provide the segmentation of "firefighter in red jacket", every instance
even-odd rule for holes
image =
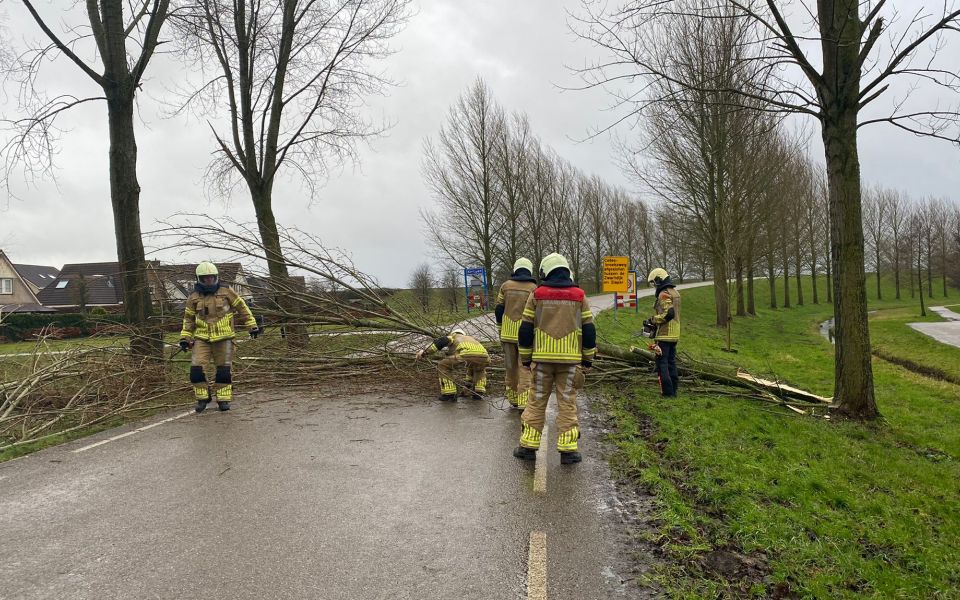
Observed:
[[[584,371],[589,370],[596,353],[596,332],[592,314],[584,291],[573,282],[568,262],[561,254],[553,253],[544,258],[540,265],[541,284],[530,296],[524,309],[518,336],[519,351],[522,364],[533,371],[533,392],[522,415],[522,428],[519,447],[514,450],[514,456],[523,460],[535,460],[545,423],[545,413],[551,393],[556,392],[558,407],[556,426],[558,437],[557,447],[563,465],[581,462],[578,444],[580,434],[576,401],[577,389],[583,386]]]

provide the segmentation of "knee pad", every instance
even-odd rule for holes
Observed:
[[[190,367],[190,382],[194,384],[202,383],[206,382],[204,371],[202,366],[197,366],[195,365]]]
[[[227,384],[232,383],[231,368],[230,366],[219,366],[216,368],[215,383]]]

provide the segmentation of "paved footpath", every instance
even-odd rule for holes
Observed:
[[[545,445],[535,466],[512,458],[519,431],[517,413],[497,408],[502,399],[445,404],[401,394],[316,399],[308,393],[285,393],[277,399],[239,395],[232,412],[177,412],[55,447],[0,465],[0,599],[213,598],[238,599],[303,598],[331,600],[560,598],[577,600],[652,597],[633,581],[653,559],[631,539],[623,514],[646,512],[646,500],[623,511],[624,496],[616,492],[601,451],[593,416],[584,415],[583,464],[561,466],[554,446]],[[598,310],[611,302],[606,297],[593,300]]]
[[[941,306],[933,306],[929,309],[947,320],[940,322],[932,322],[912,323],[908,324],[914,329],[929,336],[942,343],[948,344],[956,347],[960,347],[960,314]]]

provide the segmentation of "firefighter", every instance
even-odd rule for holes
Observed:
[[[465,334],[464,329],[456,328],[449,335],[438,338],[427,348],[419,350],[415,356],[419,360],[428,354],[445,351],[447,356],[438,363],[440,390],[439,400],[446,402],[457,400],[457,389],[453,372],[456,366],[462,363],[466,365],[468,382],[464,387],[468,396],[479,399],[485,394],[487,385],[486,368],[490,362],[486,348],[474,338]]]
[[[676,397],[680,382],[676,364],[676,350],[680,335],[681,322],[680,315],[681,298],[667,271],[662,268],[655,268],[648,274],[648,283],[656,288],[655,294],[654,315],[645,323],[655,330],[654,338],[656,346],[656,365],[662,396],[667,397]]]
[[[580,435],[576,400],[577,390],[583,385],[584,373],[590,369],[596,352],[596,332],[591,311],[584,291],[575,284],[567,261],[561,254],[553,253],[543,258],[540,264],[541,285],[529,296],[522,315],[522,321],[518,334],[519,355],[524,367],[532,370],[533,384],[532,392],[522,416],[520,444],[512,454],[521,460],[535,460],[546,418],[545,414],[551,392],[556,391],[558,406],[556,425],[558,436],[557,448],[563,465],[581,462],[578,444]]]
[[[521,368],[518,347],[518,333],[522,318],[522,314],[529,296],[537,287],[535,279],[532,274],[533,264],[528,258],[520,258],[514,263],[512,276],[500,286],[494,313],[500,332],[500,338],[504,352],[506,396],[511,406],[522,410],[526,405],[531,385],[530,370]]]
[[[179,345],[182,350],[192,349],[190,377],[197,403],[195,409],[197,413],[203,412],[213,397],[221,411],[229,411],[232,398],[231,366],[236,320],[240,327],[247,329],[251,338],[256,338],[260,332],[257,322],[245,302],[233,289],[220,283],[217,268],[212,262],[201,262],[196,269],[196,282],[194,290],[187,299]],[[209,386],[203,369],[212,360],[215,367],[214,383]]]

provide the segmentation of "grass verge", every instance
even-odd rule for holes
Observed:
[[[960,440],[960,387],[902,369],[882,360],[873,361],[877,398],[884,420],[871,425],[806,418],[741,399],[686,393],[671,401],[660,400],[652,378],[649,385],[613,393],[607,405],[618,425],[612,439],[620,450],[612,463],[621,476],[633,479],[656,494],[658,527],[651,537],[671,559],[655,576],[672,597],[960,598]],[[775,310],[761,308],[757,317],[738,319],[734,328],[735,356],[722,351],[724,333],[714,328],[713,288],[683,291],[683,351],[700,359],[735,362],[758,374],[773,376],[828,396],[833,382],[833,348],[818,332],[818,324],[831,316],[832,308],[823,304]],[[919,319],[910,299],[872,301],[876,313],[870,325],[879,347],[899,352],[914,348],[913,358],[920,363],[956,368],[960,350],[940,345],[905,325]],[[644,313],[635,319],[621,313],[617,322],[607,312],[598,317],[599,328],[610,342],[635,345]],[[768,303],[764,288],[757,302]]]

